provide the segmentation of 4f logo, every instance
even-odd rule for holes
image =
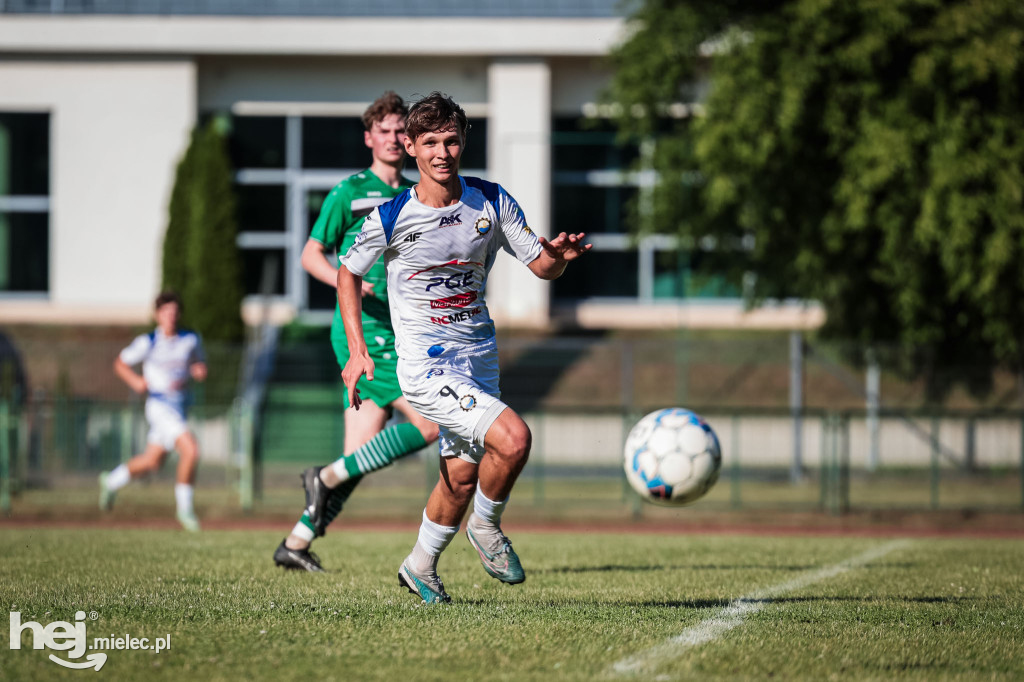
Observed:
[[[409,243],[415,242],[421,237],[421,233],[413,233],[406,236],[402,241],[405,242],[411,242]]]
[[[445,216],[441,218],[438,227],[443,228],[452,226],[461,225],[460,213],[457,213],[450,216]]]

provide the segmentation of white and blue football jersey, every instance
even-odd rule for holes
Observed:
[[[167,336],[158,328],[152,332],[136,337],[130,345],[121,351],[120,358],[125,364],[132,366],[142,363],[142,373],[147,385],[149,397],[168,403],[183,414],[187,399],[187,388],[190,377],[189,369],[192,364],[205,361],[202,345],[199,336],[193,331],[179,330],[174,336]]]
[[[363,276],[383,254],[386,268],[392,321],[396,336],[396,349],[400,357],[408,359],[437,356],[471,346],[494,337],[495,330],[485,302],[486,279],[500,247],[527,265],[540,255],[542,248],[538,239],[529,227],[518,203],[499,185],[476,178],[460,176],[462,195],[458,203],[442,208],[429,207],[419,202],[413,187],[373,211],[367,218],[354,244],[341,261],[354,274]]]

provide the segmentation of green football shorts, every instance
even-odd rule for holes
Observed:
[[[374,363],[374,379],[371,383],[365,376],[359,380],[357,387],[362,400],[370,400],[382,408],[386,408],[394,401],[403,395],[397,379],[397,354],[395,350],[395,339],[392,331],[364,327],[364,334],[370,356]],[[346,338],[342,336],[331,335],[331,342],[340,368],[344,368],[350,356]],[[347,388],[343,398],[345,409],[350,407]]]

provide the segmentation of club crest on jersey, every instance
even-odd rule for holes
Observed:
[[[460,213],[455,214],[441,217],[438,227],[442,228],[460,225],[462,224],[461,222]]]
[[[524,226],[523,229],[524,232],[530,235],[531,235],[535,234],[529,226]]]
[[[481,217],[476,221],[475,226],[476,231],[481,235],[487,234],[491,228],[491,221],[485,217]]]

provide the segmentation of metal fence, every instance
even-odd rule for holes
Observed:
[[[785,334],[731,339],[676,334],[657,337],[598,336],[566,338],[512,336],[501,339],[503,398],[523,415],[534,433],[534,449],[516,494],[519,502],[550,511],[609,504],[620,514],[647,513],[623,482],[622,447],[629,428],[649,410],[680,404],[700,412],[716,430],[724,452],[721,480],[700,506],[707,509],[796,509],[836,513],[869,509],[1024,510],[1024,411],[1016,403],[951,405],[926,409],[913,397],[914,382],[887,376],[882,385],[897,402],[869,411],[856,381],[859,368],[806,360],[802,408],[791,409],[789,339]],[[43,346],[38,342],[20,345],[25,386],[0,401],[0,508],[9,510],[18,494],[37,486],[95,485],[95,474],[129,458],[145,444],[146,431],[141,402],[113,380],[110,365],[120,343]],[[284,342],[277,345],[258,399],[208,400],[206,391],[190,414],[203,453],[200,483],[228,489],[232,506],[248,510],[273,505],[278,486],[294,486],[295,473],[308,464],[329,462],[340,455],[344,435],[338,369],[325,342]],[[399,465],[372,485],[421,501],[436,478],[436,451],[426,451]],[[232,377],[245,376],[243,348],[220,349],[217,371]]]

